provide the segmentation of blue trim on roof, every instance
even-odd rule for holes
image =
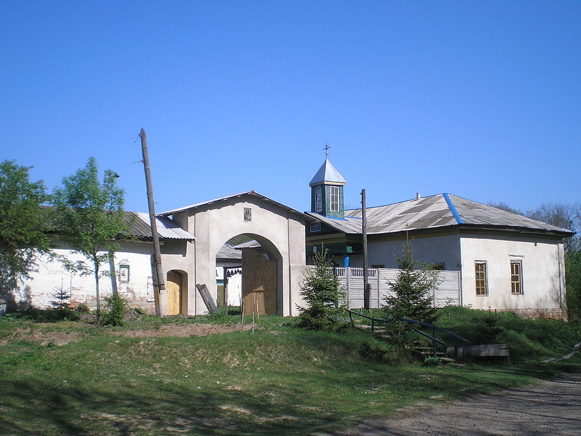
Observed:
[[[458,224],[463,224],[463,220],[462,219],[458,213],[448,194],[447,193],[443,193],[444,198],[446,201],[452,213]]]
[[[327,219],[333,220],[348,221],[347,218],[333,217],[326,216],[322,215],[323,216]]]

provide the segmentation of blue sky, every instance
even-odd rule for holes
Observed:
[[[581,116],[581,1],[71,1],[0,1],[0,157],[31,167],[32,180],[44,179],[49,191],[95,156],[102,171],[111,168],[121,176],[117,181],[126,191],[126,210],[148,211],[139,132],[142,127],[147,132],[157,213],[249,190],[253,190],[303,212],[310,207],[308,183],[326,158],[322,147],[328,142],[331,161],[347,181],[344,199],[348,207],[359,207],[361,189],[366,188],[368,206],[380,205],[446,192],[484,203],[501,201],[523,211],[551,202],[578,203],[580,194]]]

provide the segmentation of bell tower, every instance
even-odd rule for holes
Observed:
[[[331,163],[328,158],[328,150],[330,147],[327,143],[325,148],[326,159],[309,184],[311,188],[311,212],[319,214],[327,217],[344,219],[344,201],[343,188],[346,183],[344,179]]]

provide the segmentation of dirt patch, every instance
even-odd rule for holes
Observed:
[[[37,332],[23,329],[15,332],[13,335],[6,339],[0,340],[0,346],[6,345],[10,341],[20,341],[22,340],[36,343],[44,346],[49,344],[61,346],[73,342],[77,342],[83,340],[87,335],[83,333],[75,332]]]
[[[261,328],[253,324],[246,324],[243,326],[235,326],[204,324],[189,324],[187,325],[166,325],[156,328],[141,330],[128,330],[117,332],[110,332],[110,334],[119,336],[136,338],[153,337],[179,337],[206,336],[218,334],[228,333],[236,331],[246,331]],[[33,342],[44,346],[49,344],[60,346],[73,342],[81,341],[88,336],[86,333],[76,332],[46,332],[32,331],[29,329],[19,329],[13,335],[0,341],[0,346],[6,345],[10,341],[16,341],[23,340]]]
[[[133,337],[137,338],[148,337],[180,337],[203,336],[218,334],[228,333],[236,331],[246,331],[258,328],[256,325],[250,324],[246,324],[243,326],[235,326],[204,324],[189,324],[187,325],[165,325],[156,329],[140,330],[130,330],[113,333],[124,337]]]

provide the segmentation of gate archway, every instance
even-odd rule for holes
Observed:
[[[166,255],[163,262],[170,268],[177,268],[188,271],[193,278],[190,282],[187,293],[188,308],[186,313],[197,314],[207,313],[208,309],[202,297],[196,289],[197,285],[205,285],[215,302],[218,296],[218,288],[216,276],[216,257],[225,242],[239,234],[250,235],[259,243],[269,261],[275,261],[268,268],[274,271],[273,279],[266,284],[274,298],[266,298],[265,302],[271,311],[279,315],[290,315],[296,313],[296,306],[300,301],[299,291],[305,268],[305,219],[304,214],[251,191],[244,193],[163,213],[164,216],[171,215],[173,220],[196,237],[193,246],[188,248],[186,255],[181,257]],[[260,286],[255,286],[250,290],[257,290]]]

